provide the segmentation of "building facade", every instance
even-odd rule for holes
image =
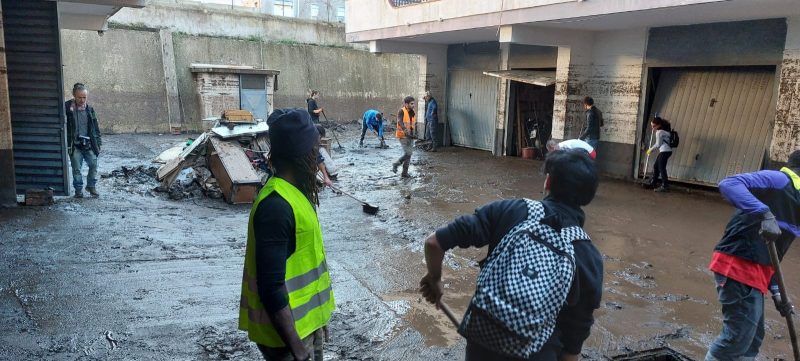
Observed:
[[[497,2],[475,2],[456,0],[349,0],[346,29],[348,42],[368,43],[372,52],[397,52],[421,54],[419,95],[429,90],[438,98],[445,143],[492,151],[496,155],[519,155],[522,148],[541,147],[548,138],[566,139],[578,136],[585,119],[581,98],[591,95],[604,116],[598,162],[604,173],[624,177],[635,177],[645,172],[645,151],[651,138],[648,120],[657,115],[670,121],[682,139],[670,162],[670,178],[689,183],[713,185],[728,174],[762,169],[786,161],[789,153],[800,146],[800,7],[795,0],[673,0],[625,1],[603,0],[528,0]]]
[[[60,34],[62,28],[99,31],[99,37],[106,28],[106,19],[124,7],[144,7],[147,0],[82,0],[78,1],[14,0],[1,0],[0,5],[0,92],[0,175],[0,206],[16,205],[16,194],[31,188],[53,188],[57,195],[66,195],[69,191],[69,177],[66,145]]]

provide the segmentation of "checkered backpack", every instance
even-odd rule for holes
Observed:
[[[558,232],[548,225],[539,222],[546,216],[541,202],[525,199],[528,210],[528,217],[509,231],[487,258],[478,275],[476,290],[458,332],[468,340],[502,354],[520,358],[528,358],[540,350],[553,333],[558,315],[566,300],[572,282],[575,269],[575,256],[572,242],[589,238],[581,227],[567,227]]]

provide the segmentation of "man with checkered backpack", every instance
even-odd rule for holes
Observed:
[[[545,189],[549,194],[541,201],[518,199],[496,201],[478,208],[474,214],[462,216],[434,233],[425,241],[425,254],[428,273],[421,281],[421,291],[426,300],[438,305],[442,296],[442,263],[446,251],[457,246],[462,248],[488,246],[488,255],[481,265],[476,290],[458,332],[467,339],[465,360],[534,360],[538,361],[577,360],[594,322],[593,311],[601,305],[603,268],[601,255],[583,229],[585,216],[580,207],[590,204],[599,185],[595,165],[586,152],[573,150],[551,152],[545,163],[546,174]]]

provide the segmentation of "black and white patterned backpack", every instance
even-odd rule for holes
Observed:
[[[575,270],[574,241],[590,239],[580,226],[564,228],[559,231],[539,222],[546,216],[541,202],[526,199],[529,217],[506,234],[487,258],[478,276],[476,290],[459,330],[460,334],[468,340],[499,353],[520,358],[528,358],[540,350],[553,333],[559,313],[567,298]]]

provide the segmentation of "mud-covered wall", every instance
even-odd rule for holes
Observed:
[[[62,50],[64,62],[65,98],[70,99],[72,83],[83,82],[89,87],[90,102],[96,107],[103,131],[121,133],[170,131],[167,85],[175,85],[180,100],[172,111],[174,120],[179,120],[184,130],[196,131],[202,128],[200,106],[189,66],[193,63],[207,63],[227,65],[244,65],[279,70],[278,89],[275,93],[274,107],[304,107],[309,89],[319,89],[322,93],[320,104],[329,118],[343,120],[359,119],[366,109],[375,108],[390,113],[401,106],[403,96],[419,93],[419,57],[414,55],[374,54],[353,48],[270,42],[219,37],[199,36],[176,33],[141,30],[112,28],[100,37],[97,32],[63,30],[62,35]],[[163,59],[174,59],[175,77],[165,76],[166,65]],[[165,44],[171,44],[173,57],[163,57]]]
[[[178,86],[184,113],[184,126],[193,129],[199,128],[201,116],[189,65],[193,63],[208,63],[230,65],[247,65],[281,71],[274,99],[274,108],[293,107],[305,107],[309,88],[321,91],[320,105],[330,119],[347,120],[359,119],[367,109],[372,108],[391,113],[400,108],[404,96],[417,93],[419,77],[419,61],[417,56],[390,54],[372,54],[366,51],[335,47],[325,47],[308,45],[268,43],[255,41],[174,34],[174,40]]]
[[[286,41],[321,45],[352,46],[345,42],[344,24],[268,15],[246,8],[234,8],[212,4],[168,1],[162,0],[151,0],[148,6],[140,9],[124,8],[109,19],[112,24],[136,28],[145,28],[168,29],[172,31],[196,35],[220,36],[269,41]],[[325,12],[321,8],[319,13]]]
[[[77,82],[85,83],[89,90],[89,102],[97,111],[101,127],[104,132],[126,133],[145,132],[165,132],[169,131],[166,89],[159,32],[155,31],[117,30],[112,29],[99,36],[97,32],[87,31],[61,30],[65,99],[70,99],[72,86]]]
[[[772,143],[770,149],[770,159],[779,162],[786,162],[790,153],[800,147],[800,17],[787,19],[787,30],[786,43],[780,68],[778,92],[778,97]]]

